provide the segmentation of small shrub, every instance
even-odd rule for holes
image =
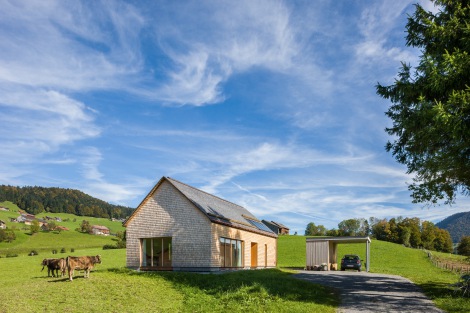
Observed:
[[[66,253],[66,249],[65,248],[61,248],[60,252],[62,253]]]
[[[33,250],[27,255],[30,256],[38,255],[38,252],[36,250]]]
[[[76,251],[75,250],[74,248],[70,248],[72,249],[70,250],[72,253]]]
[[[52,254],[57,254],[57,250],[55,249],[53,249],[52,252]]]
[[[114,245],[107,244],[103,246],[103,250],[113,249],[117,249],[118,248]]]
[[[18,257],[18,254],[10,254],[10,253],[6,255],[7,258],[16,257]]]

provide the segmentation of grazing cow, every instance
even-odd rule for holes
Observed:
[[[48,270],[48,277],[50,277],[51,272],[53,277],[58,277],[59,271],[60,269],[61,275],[62,278],[65,274],[66,266],[66,261],[63,257],[59,259],[44,259],[42,262],[43,267],[41,271],[43,271],[45,266],[47,266]],[[54,276],[54,271],[56,272]]]
[[[74,270],[76,269],[80,270],[84,270],[84,278],[89,278],[89,274],[91,269],[93,269],[94,265],[97,264],[101,264],[101,259],[100,255],[96,255],[98,256],[84,256],[78,257],[68,256],[66,259],[66,265],[68,270],[69,280],[72,281],[73,279]]]

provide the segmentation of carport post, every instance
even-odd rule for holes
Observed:
[[[367,240],[366,243],[366,272],[369,272],[370,268],[370,241]]]

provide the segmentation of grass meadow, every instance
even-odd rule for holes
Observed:
[[[33,235],[17,227],[17,240],[11,243],[0,243],[0,313],[21,312],[223,312],[335,312],[340,300],[334,290],[292,278],[293,268],[303,268],[305,264],[305,236],[280,236],[278,242],[278,269],[241,271],[212,274],[157,272],[148,273],[132,271],[125,267],[125,249],[103,250],[102,245],[115,243],[112,236],[105,237],[83,234],[73,230],[60,232],[43,232]],[[437,306],[448,312],[470,312],[470,297],[463,298],[451,295],[447,286],[458,280],[458,275],[435,267],[429,261],[425,252],[390,243],[373,240],[371,246],[371,258],[370,267],[372,272],[400,275],[408,278],[421,287]],[[74,282],[69,282],[67,278],[57,278],[47,277],[47,269],[42,270],[41,261],[45,258],[98,254],[102,256],[103,263],[98,265],[87,280],[83,278],[83,272],[75,272]],[[344,254],[355,253],[365,260],[365,244],[343,244],[339,246],[338,259]],[[53,249],[59,250],[65,247],[66,253],[51,254]],[[32,250],[38,251],[40,255],[32,256],[26,255]],[[6,214],[13,214],[0,211],[0,219],[4,220]],[[6,257],[7,253],[16,252],[18,257]],[[77,224],[81,223],[82,218],[70,216],[76,219]],[[117,230],[123,226],[109,224]],[[87,218],[93,224],[99,224],[92,218]]]
[[[222,274],[207,274],[160,272],[145,273],[132,271],[125,268],[125,249],[113,250],[87,249],[78,251],[73,255],[101,255],[103,263],[96,266],[89,279],[84,279],[82,272],[75,271],[76,275],[72,283],[66,278],[57,278],[47,277],[47,269],[41,270],[41,260],[52,255],[24,256],[0,259],[0,312],[186,312],[334,312],[339,302],[337,295],[327,288],[292,278],[290,273],[279,269],[246,271],[241,271]]]
[[[436,305],[447,312],[470,312],[470,297],[464,297],[453,296],[449,290],[448,285],[457,282],[459,274],[449,271],[437,268],[429,260],[426,251],[408,248],[401,245],[377,240],[373,240],[370,246],[371,250],[370,271],[376,273],[382,273],[402,276],[409,279],[422,288],[428,297],[433,300]],[[278,262],[280,267],[304,267],[306,262],[306,244],[304,236],[280,236],[278,242]],[[358,254],[364,261],[366,258],[366,249],[365,244],[340,244],[338,247],[338,265],[343,254]],[[460,257],[442,253],[434,253],[443,258],[455,259]]]

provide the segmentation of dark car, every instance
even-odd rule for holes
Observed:
[[[343,271],[346,269],[351,269],[358,270],[360,273],[362,264],[360,257],[357,255],[345,255],[341,260],[341,270]]]

